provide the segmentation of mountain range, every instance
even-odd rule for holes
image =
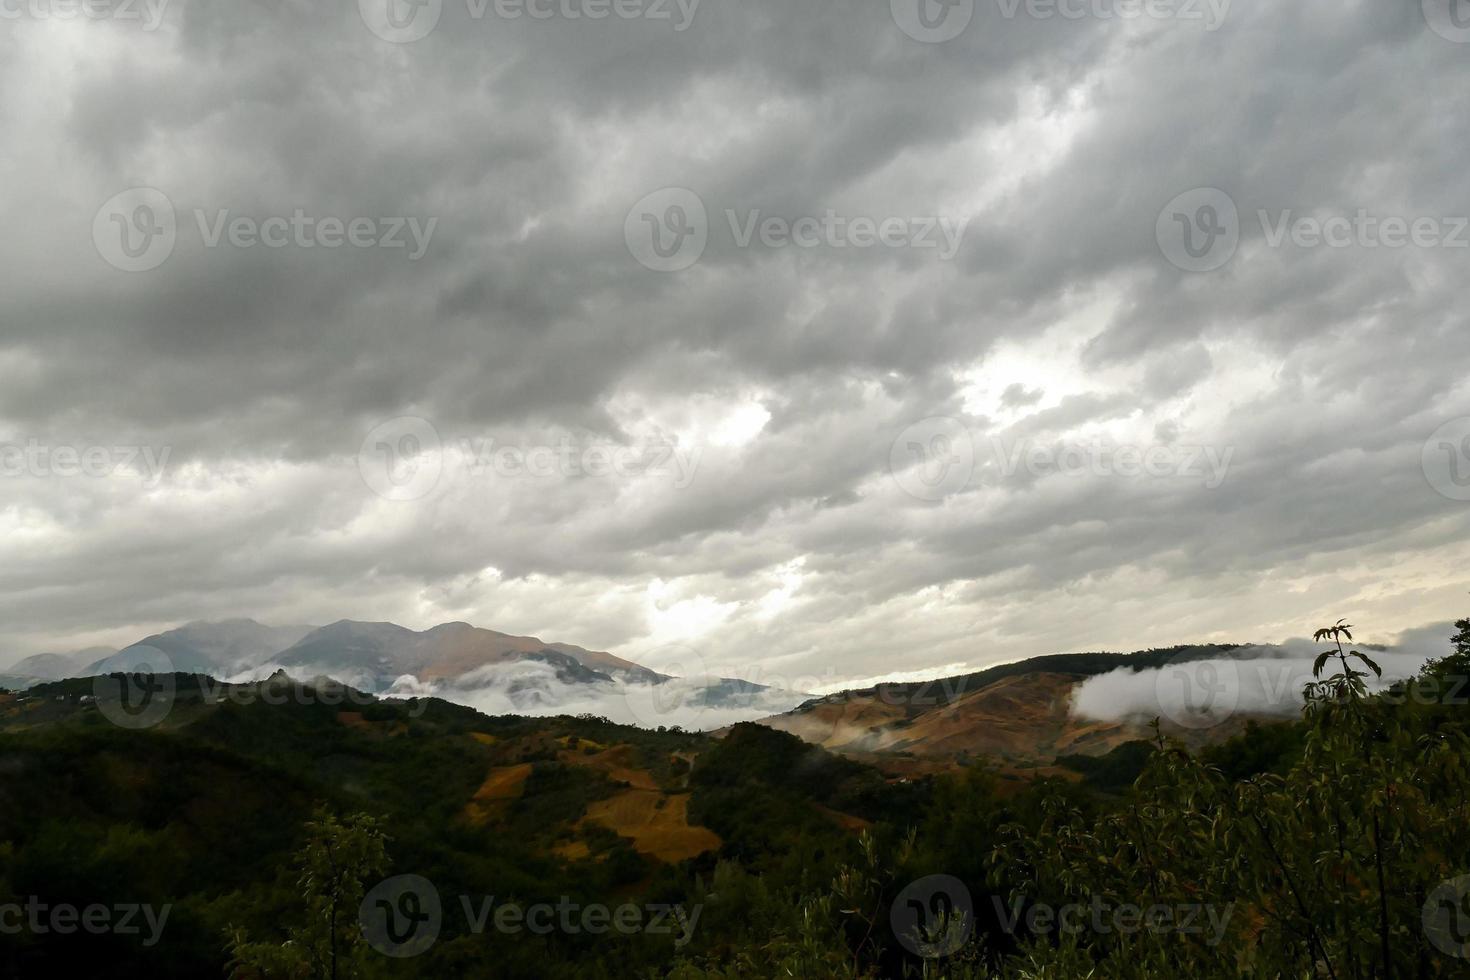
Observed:
[[[142,670],[206,675],[223,680],[257,680],[279,671],[301,680],[328,676],[369,694],[440,697],[494,712],[553,712],[625,715],[630,700],[632,720],[652,725],[678,723],[686,714],[725,709],[757,717],[764,711],[788,709],[807,697],[728,678],[684,679],[666,675],[608,653],[532,637],[512,635],[457,622],[417,631],[392,623],[342,621],[326,626],[267,626],[248,618],[215,622],[197,622],[144,638],[119,650],[98,647],[67,654],[48,653],[25,658],[0,675],[0,686],[21,689],[43,682]],[[645,692],[655,689],[668,689],[656,699]]]

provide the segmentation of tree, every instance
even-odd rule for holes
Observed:
[[[1092,819],[1057,798],[1040,824],[1012,824],[991,856],[999,873],[1018,882],[1015,899],[1028,904],[1183,909],[1218,916],[1218,931],[1193,936],[1178,929],[1084,930],[1021,935],[1021,954],[1009,963],[1003,976],[1106,976],[1120,980],[1173,976],[1225,977],[1238,975],[1342,979],[1461,977],[1464,959],[1431,943],[1423,922],[1427,902],[1465,873],[1463,855],[1470,852],[1470,746],[1464,714],[1428,696],[1433,687],[1391,700],[1368,694],[1366,680],[1379,669],[1369,658],[1351,649],[1351,628],[1341,622],[1316,634],[1333,645],[1315,663],[1317,680],[1305,689],[1304,751],[1286,775],[1262,774],[1236,783],[1179,745],[1157,735],[1157,749],[1128,799],[1100,819]]]
[[[281,944],[250,942],[242,929],[234,932],[231,944],[231,977],[235,980],[350,980],[364,975],[364,963],[372,954],[359,928],[357,912],[365,893],[364,882],[381,877],[387,866],[386,839],[374,817],[358,813],[341,820],[325,809],[320,809],[306,826],[307,840],[297,857],[298,881],[307,908],[300,924],[288,930],[288,939]]]

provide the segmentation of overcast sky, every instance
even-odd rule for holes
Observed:
[[[1216,640],[1275,642],[1349,616],[1369,640],[1466,614],[1470,478],[1470,229],[1470,30],[1437,0],[1034,1],[838,0],[474,0],[137,0],[99,20],[66,19],[62,0],[0,0],[0,549],[0,658],[133,640],[188,620],[250,616],[272,623],[390,620],[420,628],[451,619],[613,651],[660,669],[667,650],[697,650],[713,671],[841,681],[973,667],[1034,654]]]

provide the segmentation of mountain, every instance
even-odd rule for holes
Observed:
[[[1037,658],[972,674],[929,682],[885,685],[813,699],[790,712],[762,720],[760,724],[798,736],[804,741],[901,775],[937,771],[982,758],[1016,769],[1044,768],[1067,756],[1103,757],[1124,744],[1152,738],[1151,717],[1137,716],[1111,722],[1077,717],[1072,710],[1074,692],[1086,679],[1122,668],[1143,669],[1227,656],[1239,648],[1227,646],[1195,646],[1132,654],[1075,654]],[[1212,728],[1190,729],[1162,719],[1163,733],[1195,746],[1222,741],[1242,732],[1249,723],[1279,719],[1239,711]]]
[[[195,622],[173,630],[147,637],[117,652],[84,665],[74,676],[92,676],[154,664],[157,651],[165,654],[175,671],[228,677],[261,667],[281,650],[295,643],[312,630],[312,626],[267,626],[250,619],[235,619],[218,622]]]
[[[514,636],[461,623],[448,623],[419,633],[395,624],[342,621],[311,632],[273,658],[271,662],[292,674],[327,675],[352,683],[362,683],[370,690],[384,690],[406,674],[423,683],[451,683],[472,688],[495,673],[486,669],[527,663],[547,666],[563,684],[612,683],[661,684],[670,678],[612,655],[565,644],[547,643],[537,638]]]
[[[87,665],[118,652],[113,647],[94,647],[68,654],[56,653],[44,653],[24,658],[6,671],[6,676],[22,677],[40,680],[54,680],[76,675],[78,671]]]

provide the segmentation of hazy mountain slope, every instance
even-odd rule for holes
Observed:
[[[761,724],[793,734],[810,743],[881,765],[887,757],[895,763],[884,768],[912,771],[909,759],[953,764],[980,757],[1015,766],[1044,766],[1065,755],[1102,756],[1125,743],[1151,737],[1150,718],[1139,717],[1108,723],[1075,717],[1071,709],[1074,689],[1087,678],[1125,666],[1143,668],[1219,655],[1234,647],[1191,647],[1129,655],[1085,654],[1045,657],[935,682],[891,685],[833,695],[807,703],[789,713],[762,720]],[[1241,713],[1207,730],[1190,730],[1163,720],[1163,732],[1195,746],[1220,741],[1239,733],[1250,720],[1277,720]]]
[[[252,669],[269,661],[274,654],[299,640],[314,628],[309,626],[267,626],[250,619],[236,619],[218,622],[194,622],[173,630],[147,637],[111,655],[86,665],[75,676],[89,676],[130,669],[141,663],[151,664],[150,657],[159,651],[166,655],[175,670],[224,677]]]
[[[74,676],[87,666],[116,653],[116,647],[94,647],[70,653],[44,653],[24,658],[6,670],[5,675],[50,680]]]
[[[420,633],[391,623],[366,623],[343,621],[314,631],[272,659],[289,672],[320,673],[384,685],[408,674],[423,682],[458,682],[488,668],[529,662],[549,664],[565,684],[618,680],[635,683],[660,683],[667,677],[606,653],[595,652],[565,644],[549,644],[537,638],[514,636],[461,623],[444,624]]]

